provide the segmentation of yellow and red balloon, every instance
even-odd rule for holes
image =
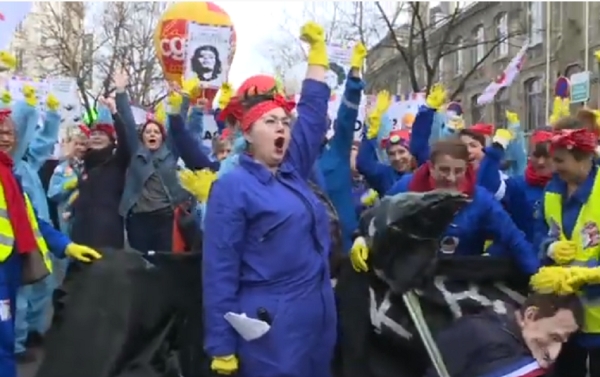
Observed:
[[[236,36],[234,27],[230,17],[222,8],[211,2],[176,2],[166,9],[159,21],[154,36],[154,40],[157,56],[163,70],[164,75],[167,81],[181,84],[185,69],[186,47],[188,24],[194,22],[199,24],[213,26],[230,27],[232,31],[229,65],[233,61],[236,45]],[[204,89],[203,96],[212,102],[218,90],[214,89]]]

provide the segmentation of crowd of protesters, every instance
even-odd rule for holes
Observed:
[[[204,345],[214,373],[247,377],[328,377],[338,336],[336,304],[331,282],[335,264],[347,257],[357,272],[369,271],[369,246],[357,232],[360,212],[387,196],[440,189],[458,190],[471,199],[440,240],[439,252],[448,255],[488,255],[512,258],[535,291],[520,310],[503,317],[464,319],[444,333],[437,342],[453,377],[492,374],[516,355],[527,356],[546,372],[553,366],[556,376],[600,377],[600,267],[600,187],[597,163],[599,118],[594,110],[582,109],[573,117],[563,102],[557,101],[549,125],[540,125],[526,143],[517,113],[508,111],[506,128],[482,123],[469,126],[449,115],[444,86],[434,85],[410,129],[394,129],[386,113],[392,100],[389,92],[378,93],[376,103],[367,115],[365,132],[358,143],[353,137],[364,85],[360,75],[367,52],[361,42],[356,44],[337,117],[333,121],[327,117],[331,89],[325,84],[329,61],[322,27],[312,22],[303,26],[300,37],[308,44],[308,68],[297,104],[289,99],[272,76],[259,75],[248,78],[237,90],[224,83],[215,113],[219,131],[209,151],[201,143],[203,113],[212,105],[198,98],[202,90],[198,79],[173,84],[166,102],[143,125],[135,122],[126,89],[129,84],[125,70],[114,74],[115,96],[101,98],[98,117],[93,124],[74,126],[66,142],[65,153],[48,178],[44,174],[59,133],[58,101],[50,94],[43,126],[37,127],[36,91],[26,85],[22,102],[3,95],[0,117],[0,376],[16,377],[16,365],[36,358],[30,347],[44,341],[52,295],[73,258],[87,263],[102,257],[96,250],[129,246],[141,252],[195,250],[201,245],[203,252]],[[260,334],[240,328],[255,326],[257,321],[268,327]],[[455,348],[468,334],[476,339],[467,347]]]

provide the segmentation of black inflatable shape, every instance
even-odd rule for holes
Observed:
[[[133,250],[101,250],[104,258],[92,264],[75,266],[63,287],[62,307],[57,310],[45,347],[45,357],[37,373],[37,377],[159,377],[209,377],[207,360],[202,350],[201,253],[172,254],[162,253],[146,257]]]

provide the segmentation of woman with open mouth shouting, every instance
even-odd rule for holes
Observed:
[[[250,88],[239,99],[242,133],[247,142],[247,150],[239,156],[239,165],[215,181],[209,196],[204,224],[203,269],[205,348],[212,360],[211,367],[215,373],[229,375],[235,373],[240,377],[261,376],[266,377],[293,376],[329,377],[336,335],[336,312],[328,261],[331,240],[327,211],[309,187],[308,179],[327,132],[327,108],[331,91],[324,81],[329,61],[322,27],[311,22],[303,26],[301,36],[310,46],[307,72],[297,109],[297,118],[292,125],[291,114],[294,104],[273,90],[265,92]],[[248,322],[259,323],[262,331],[250,335],[247,331]]]
[[[179,157],[175,148],[171,148],[171,138],[167,138],[166,128],[155,119],[149,119],[138,131],[129,102],[128,96],[125,90],[128,83],[128,78],[126,72],[120,71],[114,77],[117,109],[126,126],[127,136],[126,141],[131,151],[131,161],[127,172],[123,194],[119,209],[120,214],[126,219],[126,227],[129,244],[135,249],[143,252],[154,251],[172,251],[173,229],[176,208],[191,197],[181,186],[177,176],[177,161]]]

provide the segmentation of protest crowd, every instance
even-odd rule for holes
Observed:
[[[129,79],[125,68],[112,75],[114,92],[98,98],[97,115],[71,127],[58,162],[51,159],[60,131],[59,99],[51,92],[45,97],[45,117],[40,118],[36,88],[24,84],[19,100],[4,90],[0,97],[0,377],[17,377],[19,365],[40,361],[38,377],[202,377],[217,376],[262,377],[447,377],[512,376],[600,377],[600,177],[598,173],[600,111],[584,108],[571,115],[568,100],[556,99],[549,120],[526,139],[517,113],[506,111],[507,127],[484,123],[467,125],[448,102],[446,88],[438,83],[428,91],[409,128],[393,126],[388,113],[393,95],[380,91],[367,112],[360,139],[354,138],[364,87],[361,72],[368,52],[362,42],[353,45],[335,119],[330,116],[330,59],[322,26],[308,21],[298,36],[308,47],[306,74],[295,92],[270,75],[251,76],[236,89],[224,79],[215,105],[204,97],[205,84],[221,76],[216,47],[206,46],[194,50],[193,76],[169,83],[169,95],[140,122],[127,95]],[[207,114],[215,119],[218,129],[209,149],[201,141]],[[13,70],[16,59],[4,51],[0,55],[3,70]],[[44,359],[34,351],[43,346]]]

